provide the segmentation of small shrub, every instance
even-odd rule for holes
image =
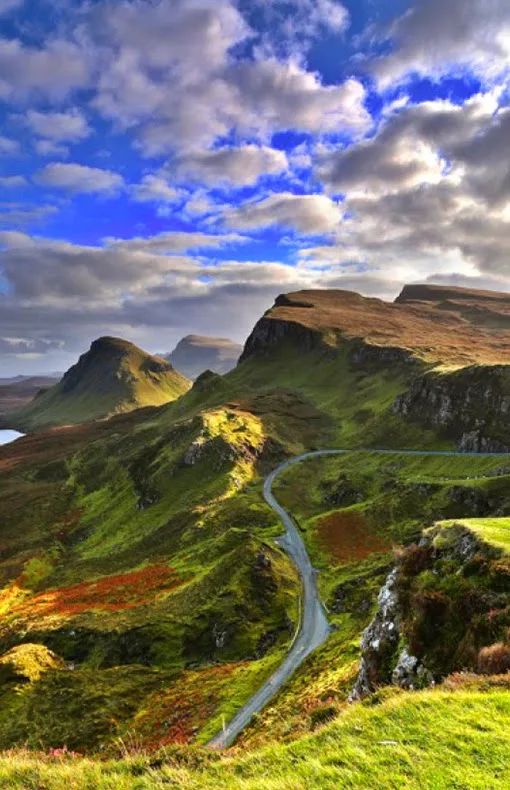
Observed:
[[[404,575],[413,577],[418,575],[427,569],[430,565],[431,553],[429,547],[421,547],[417,545],[413,545],[406,549],[401,558],[401,570]]]
[[[510,644],[506,644],[501,641],[488,647],[482,648],[478,656],[478,671],[482,674],[493,675],[504,674],[510,671]]]
[[[310,725],[312,729],[314,729],[332,719],[337,715],[337,708],[333,705],[323,705],[325,706],[318,707],[311,711],[310,716]]]

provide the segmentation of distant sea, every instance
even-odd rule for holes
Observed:
[[[24,434],[11,430],[0,430],[0,445],[10,443],[23,436]]]

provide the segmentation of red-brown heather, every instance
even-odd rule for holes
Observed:
[[[107,612],[115,612],[135,608],[152,602],[159,593],[170,591],[183,584],[184,580],[177,575],[174,569],[164,564],[154,564],[135,571],[103,577],[93,581],[87,581],[73,585],[43,592],[28,599],[13,609],[13,613],[31,617],[54,615],[66,617],[86,613],[92,609]]]
[[[331,558],[339,562],[349,562],[365,559],[374,553],[383,553],[391,550],[391,544],[384,538],[374,534],[373,529],[368,525],[364,516],[356,512],[340,512],[329,515],[318,522],[317,527],[317,534],[320,543],[327,551]]]

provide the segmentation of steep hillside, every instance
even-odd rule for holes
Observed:
[[[235,367],[242,352],[242,346],[228,339],[194,335],[188,335],[181,340],[173,351],[166,357],[175,368],[190,379],[196,379],[199,375],[208,370],[221,375],[226,374]]]
[[[93,342],[89,351],[81,356],[77,364],[70,368],[60,382],[42,394],[24,408],[13,413],[9,418],[9,425],[26,430],[34,430],[56,425],[75,424],[85,422],[113,414],[150,406],[156,406],[175,400],[189,389],[190,383],[165,360],[148,354],[127,341],[118,338],[104,337]]]
[[[27,405],[40,392],[53,386],[58,382],[57,378],[41,376],[35,376],[33,377],[23,377],[19,380],[4,385],[0,379],[0,414],[18,410]]]

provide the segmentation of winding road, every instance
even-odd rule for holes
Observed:
[[[326,641],[330,628],[318,590],[316,582],[316,572],[312,565],[303,541],[290,515],[278,502],[271,491],[276,478],[290,467],[310,458],[331,455],[342,455],[354,452],[416,456],[508,457],[508,453],[462,453],[458,451],[389,450],[377,449],[329,449],[308,452],[284,462],[267,477],[264,484],[263,493],[265,501],[277,513],[285,528],[285,534],[276,541],[287,553],[298,569],[302,582],[302,596],[301,619],[296,636],[283,662],[274,673],[236,714],[231,720],[207,745],[213,749],[222,749],[232,744],[256,713],[260,712],[309,655]]]

